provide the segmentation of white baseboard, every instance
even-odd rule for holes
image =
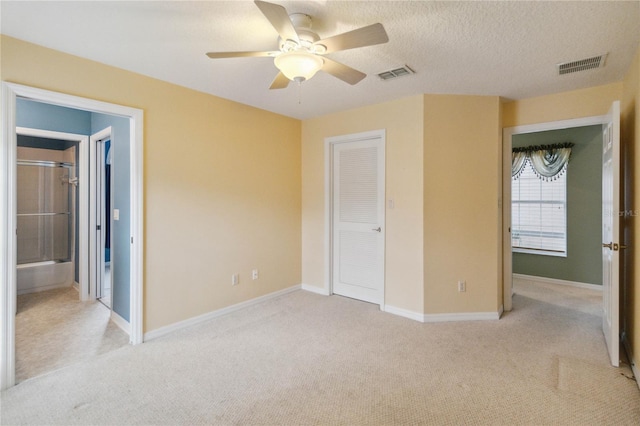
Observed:
[[[249,300],[210,312],[178,322],[144,333],[143,341],[149,341],[164,336],[173,332],[228,314],[280,296],[301,289],[301,285],[296,285],[291,287]]]
[[[114,322],[119,328],[129,335],[131,335],[130,329],[130,323],[121,316],[115,312],[116,311],[111,310],[110,320]]]
[[[531,281],[541,283],[561,285],[583,288],[599,291],[602,291],[602,286],[600,285],[584,283],[552,278],[534,276],[522,274],[513,273],[513,280],[526,281]]]
[[[314,293],[326,296],[330,296],[328,290],[323,287],[319,287],[307,284],[301,284],[302,291],[303,290],[308,291]]]
[[[502,313],[502,308],[497,312],[481,312],[459,313],[426,314],[424,316],[423,322],[427,323],[432,322],[443,322],[468,321],[499,320]]]
[[[634,355],[629,343],[629,341],[626,337],[626,335],[624,335],[622,340],[623,346],[627,355],[631,368],[635,378],[636,383],[640,390],[640,371],[637,364],[634,359]]]
[[[385,312],[420,322],[424,322],[423,319],[423,314],[396,307],[389,305],[385,305],[380,309]]]
[[[425,314],[419,313],[388,305],[385,305],[383,309],[385,312],[400,316],[420,322],[424,323],[441,322],[464,321],[493,320],[499,320],[503,312],[503,306],[500,306],[499,312],[484,312],[462,313]]]

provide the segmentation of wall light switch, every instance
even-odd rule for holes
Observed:
[[[114,209],[113,212],[113,219],[117,221],[118,219],[119,221],[119,209]]]

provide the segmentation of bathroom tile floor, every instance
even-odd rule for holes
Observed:
[[[16,383],[72,364],[88,360],[96,356],[119,348],[128,344],[129,336],[109,320],[110,310],[98,302],[80,302],[77,291],[72,287],[68,287],[41,292],[19,295],[17,301],[16,330]]]

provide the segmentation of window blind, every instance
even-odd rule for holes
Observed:
[[[512,246],[515,251],[530,251],[551,252],[548,254],[566,255],[566,172],[549,181],[540,179],[528,164],[518,179],[512,180]]]

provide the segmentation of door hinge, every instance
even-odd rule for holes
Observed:
[[[131,244],[133,244],[133,237],[130,238]]]
[[[101,230],[101,226],[100,225],[96,225],[96,230]]]

